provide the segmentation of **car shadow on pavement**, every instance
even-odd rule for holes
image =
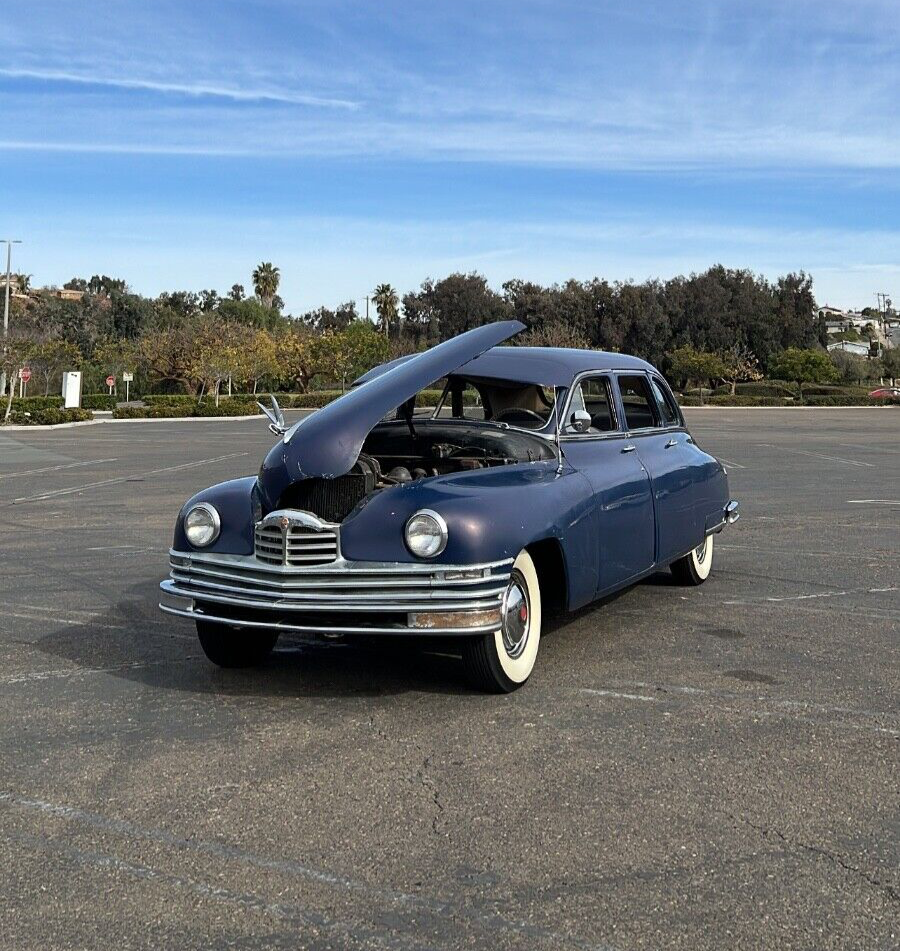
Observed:
[[[38,650],[87,672],[95,671],[152,687],[194,694],[327,697],[386,696],[415,692],[461,695],[473,692],[465,680],[458,644],[435,639],[375,638],[360,641],[332,640],[283,634],[274,652],[258,668],[223,671],[204,656],[191,621],[165,615],[157,609],[157,582],[151,580],[124,589],[120,600],[87,619],[67,621],[65,627],[48,620],[48,630],[35,643]],[[612,626],[603,622],[602,610],[628,593],[626,589],[571,613],[545,616],[543,633],[548,637],[547,651],[565,664],[566,630],[595,615],[598,634],[605,639],[614,636]],[[667,573],[647,578],[642,584],[670,585]]]
[[[283,634],[273,654],[258,668],[242,670],[222,670],[206,660],[191,621],[165,615],[157,609],[158,583],[152,580],[124,589],[119,602],[83,621],[46,622],[47,630],[34,644],[43,654],[60,659],[85,671],[96,671],[153,687],[198,694],[281,696],[382,696],[412,692],[463,694],[472,692],[465,681],[460,658],[448,644],[427,642],[426,649],[411,645],[398,638],[376,643],[350,643]]]

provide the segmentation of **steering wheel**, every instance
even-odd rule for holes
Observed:
[[[511,407],[501,411],[493,417],[493,421],[514,423],[519,422],[536,422],[542,426],[546,423],[545,419],[538,413],[525,408],[515,407]]]

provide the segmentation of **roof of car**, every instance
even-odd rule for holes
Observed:
[[[593,370],[653,370],[652,366],[641,358],[619,353],[569,348],[498,346],[492,348],[457,369],[453,375],[491,378],[548,385],[567,386],[576,374]]]
[[[636,357],[619,353],[569,348],[495,346],[452,371],[451,376],[484,378],[551,386],[568,386],[576,375],[586,371],[625,370],[645,371],[654,369],[648,362]],[[365,382],[414,357],[410,355],[372,369],[357,380],[356,384]]]

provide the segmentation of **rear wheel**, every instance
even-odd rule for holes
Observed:
[[[277,631],[239,629],[207,621],[197,620],[196,625],[201,647],[209,660],[222,668],[242,668],[256,666],[266,658],[275,646],[279,635]]]
[[[536,569],[528,552],[523,550],[515,560],[509,583],[502,602],[502,625],[500,630],[470,640],[463,645],[463,659],[469,681],[477,689],[500,693],[512,692],[522,686],[532,673],[538,652],[541,632],[541,595]]]
[[[689,553],[671,565],[672,572],[677,581],[682,584],[695,586],[703,583],[711,572],[713,557],[713,536],[708,534],[702,544],[698,546]]]

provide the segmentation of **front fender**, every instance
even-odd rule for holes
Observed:
[[[581,587],[580,576],[592,571],[595,584],[597,568],[591,528],[593,514],[589,484],[580,474],[568,467],[558,474],[555,460],[471,471],[432,478],[386,489],[370,497],[341,526],[341,547],[344,557],[353,560],[379,560],[422,563],[407,550],[404,539],[405,524],[418,509],[435,509],[448,523],[448,545],[432,563],[465,564],[482,563],[514,558],[525,546],[546,538],[558,538],[562,547],[571,584]]]
[[[195,550],[184,535],[183,524],[184,518],[190,508],[199,501],[212,504],[219,513],[221,521],[221,533],[214,543],[198,551],[234,554],[252,554],[254,549],[253,531],[255,522],[259,516],[258,505],[257,477],[251,476],[217,484],[203,490],[195,495],[186,502],[179,513],[174,532],[173,548],[182,551]]]

